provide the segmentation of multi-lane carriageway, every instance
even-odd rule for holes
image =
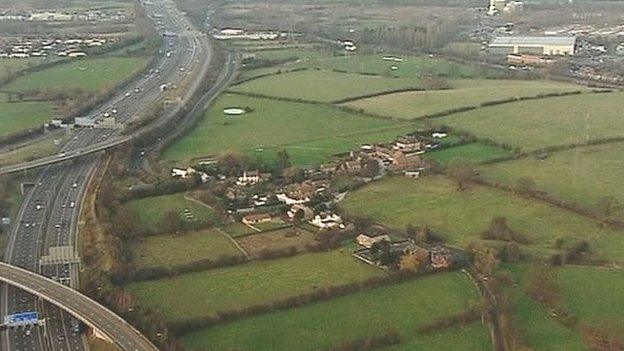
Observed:
[[[75,317],[81,320],[126,350],[156,350],[151,344],[123,320],[93,301],[66,286],[45,278],[41,274],[60,279],[73,278],[72,283],[76,284],[77,273],[67,265],[41,269],[38,264],[41,257],[47,254],[50,247],[72,245],[76,246],[77,237],[76,228],[82,197],[91,174],[99,162],[98,154],[84,156],[103,144],[109,146],[123,138],[116,130],[96,129],[85,129],[75,133],[52,162],[43,161],[39,166],[46,166],[39,174],[32,189],[25,195],[9,236],[5,257],[7,264],[0,265],[0,280],[7,282],[0,290],[0,315],[37,309],[47,318],[44,327],[11,329],[1,333],[0,349],[4,351],[47,350],[61,351],[76,350],[88,350],[84,336],[73,332],[71,324]],[[164,84],[180,85],[182,81],[189,82],[185,97],[190,95],[199,85],[199,77],[205,76],[211,56],[209,42],[204,35],[193,30],[187,19],[176,9],[171,0],[156,0],[143,3],[153,18],[157,13],[161,32],[174,32],[179,35],[166,37],[164,46],[149,73],[143,76],[91,113],[88,117],[96,120],[109,111],[116,110],[115,117],[118,123],[125,123],[139,112],[147,109],[162,93],[160,87]],[[173,115],[180,106],[172,106],[162,116]],[[83,156],[73,161],[66,160],[77,155]]]

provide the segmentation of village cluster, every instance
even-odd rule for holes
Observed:
[[[228,177],[222,174],[209,174],[191,167],[185,168],[173,168],[171,172],[172,177],[182,179],[197,177],[203,184],[213,180],[225,186],[221,200],[226,205],[228,218],[233,221],[238,221],[253,230],[260,232],[260,227],[276,228],[288,226],[300,227],[319,232],[354,230],[354,223],[348,223],[335,209],[335,205],[345,197],[347,190],[335,188],[333,180],[340,177],[352,179],[361,185],[388,175],[400,175],[411,178],[417,179],[429,168],[422,155],[427,151],[438,148],[440,144],[437,140],[447,137],[447,133],[436,131],[414,133],[399,137],[390,143],[364,144],[329,163],[323,164],[316,168],[303,170],[301,176],[295,181],[290,181],[283,177],[275,177],[270,173],[264,173],[257,170],[245,170],[237,177]],[[398,267],[405,264],[405,260],[417,261],[425,267],[437,269],[449,267],[453,261],[451,251],[441,246],[427,247],[417,245],[410,239],[396,241],[382,229],[359,234],[355,241],[359,247],[353,252],[357,258],[367,263],[386,267],[391,266]],[[218,161],[204,161],[201,166],[217,165]],[[388,257],[396,258],[389,262]]]
[[[126,20],[127,16],[123,11],[112,9],[108,9],[96,10],[92,9],[83,11],[39,11],[13,10],[9,9],[0,13],[0,21],[34,21],[57,22],[80,21],[87,21],[91,22],[96,21],[121,21]]]
[[[69,39],[53,38],[22,38],[18,40],[0,40],[0,59],[5,58],[17,58],[46,57],[54,55],[61,57],[77,58],[82,57],[86,57],[89,49],[101,47],[117,40],[110,38],[88,37],[74,37]]]

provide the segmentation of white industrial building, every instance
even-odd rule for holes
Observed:
[[[496,37],[489,45],[489,52],[493,54],[498,54],[502,55],[517,54],[549,55],[551,56],[558,55],[562,56],[569,55],[573,55],[575,51],[576,37],[548,36],[542,37]]]

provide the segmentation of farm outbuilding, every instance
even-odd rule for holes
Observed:
[[[489,52],[493,54],[507,55],[510,54],[522,54],[545,55],[573,55],[575,51],[576,37],[547,37],[496,37],[489,45]]]

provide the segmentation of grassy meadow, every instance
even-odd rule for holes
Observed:
[[[612,143],[608,144],[581,147],[553,153],[543,160],[532,157],[492,165],[480,168],[485,177],[514,186],[518,179],[524,177],[529,177],[534,180],[539,190],[547,192],[553,196],[567,201],[579,203],[593,209],[600,198],[606,196],[613,196],[624,204],[624,190],[621,186],[621,181],[624,168],[623,158],[624,150],[624,143]],[[624,212],[620,212],[619,217],[624,216]]]
[[[499,147],[485,144],[478,142],[466,144],[444,149],[433,151],[426,154],[426,157],[436,161],[443,166],[448,164],[455,160],[463,160],[468,161],[474,164],[477,164],[491,160],[509,157],[513,155],[510,152]]]
[[[451,272],[409,281],[390,286],[353,294],[288,310],[255,316],[231,323],[215,326],[209,329],[192,333],[183,337],[184,343],[195,350],[252,350],[256,351],[283,350],[320,350],[327,349],[341,342],[381,334],[391,329],[405,336],[413,334],[417,327],[441,317],[462,312],[479,299],[477,291],[467,277],[459,273]],[[466,337],[471,341],[487,345],[487,340],[483,340],[483,330]],[[436,342],[423,339],[424,345]]]
[[[271,158],[280,150],[288,151],[294,164],[313,164],[329,160],[331,155],[359,147],[361,142],[386,141],[392,140],[397,136],[414,130],[414,125],[410,123],[398,123],[386,120],[360,116],[325,106],[281,101],[243,96],[234,94],[224,94],[207,111],[205,116],[191,133],[167,149],[163,156],[164,160],[172,163],[188,162],[194,159],[218,154],[227,151],[237,151],[256,156]],[[224,114],[223,110],[230,107],[246,108],[251,111],[240,116],[231,117]]]
[[[16,102],[14,103],[0,103],[0,137],[4,135],[15,133],[24,130],[34,128],[43,128],[43,123],[48,122],[55,116],[55,106],[49,102]]]
[[[5,90],[16,92],[57,88],[80,88],[91,91],[98,92],[105,91],[113,88],[120,82],[136,73],[145,67],[148,62],[147,58],[106,57],[108,58],[92,58],[82,59],[52,67],[26,75],[20,77],[6,86]]]
[[[387,91],[399,89],[417,88],[421,86],[420,80],[416,78],[398,78],[335,72],[320,70],[306,70],[288,73],[284,73],[252,80],[230,88],[231,91],[250,93],[255,93],[275,97],[283,97],[293,99],[301,99],[310,101],[329,102]]]
[[[198,231],[188,232],[177,236],[171,235],[158,235],[141,238],[139,242],[133,245],[133,263],[136,269],[147,268],[157,266],[173,266],[185,264],[201,260],[215,260],[222,256],[237,256],[242,254],[229,239],[214,229],[207,229]]]
[[[466,79],[450,81],[450,89],[442,90],[403,92],[362,99],[349,102],[345,105],[357,109],[361,109],[366,112],[389,117],[404,119],[411,119],[420,118],[424,116],[465,107],[478,106],[485,102],[498,101],[512,98],[529,97],[537,96],[541,94],[565,92],[584,90],[587,88],[571,84],[548,81],[510,80],[493,79]]]
[[[167,320],[174,321],[213,315],[219,311],[237,309],[312,291],[321,287],[360,281],[372,277],[385,274],[380,270],[358,261],[347,252],[332,251],[319,253],[305,254],[283,259],[256,262],[230,267],[180,275],[174,278],[129,284],[128,290],[137,296],[142,306],[152,307],[160,311]]]
[[[158,231],[162,224],[163,215],[168,211],[176,211],[184,220],[196,222],[200,222],[214,219],[214,214],[212,210],[195,202],[185,199],[183,193],[166,195],[143,198],[129,201],[126,205],[133,209],[138,213],[140,226],[144,231]],[[190,211],[193,215],[193,219],[187,219],[183,213],[185,209]]]
[[[450,243],[464,246],[480,238],[480,234],[488,228],[492,218],[505,216],[510,228],[530,238],[532,242],[526,248],[536,253],[550,253],[557,238],[581,238],[591,240],[606,240],[614,246],[610,249],[605,246],[599,253],[605,257],[612,257],[622,246],[621,234],[602,229],[597,224],[575,214],[548,205],[480,186],[474,186],[464,191],[458,191],[455,183],[441,176],[431,176],[418,180],[413,180],[401,177],[388,178],[368,185],[350,194],[340,206],[347,214],[369,216],[389,226],[402,229],[409,224],[420,226],[426,225]]]
[[[479,109],[436,119],[433,122],[467,131],[480,137],[485,137],[501,143],[507,143],[513,146],[529,151],[551,146],[581,143],[602,138],[624,137],[624,121],[621,117],[624,107],[621,102],[624,98],[624,93],[602,93],[560,97],[518,102]]]

